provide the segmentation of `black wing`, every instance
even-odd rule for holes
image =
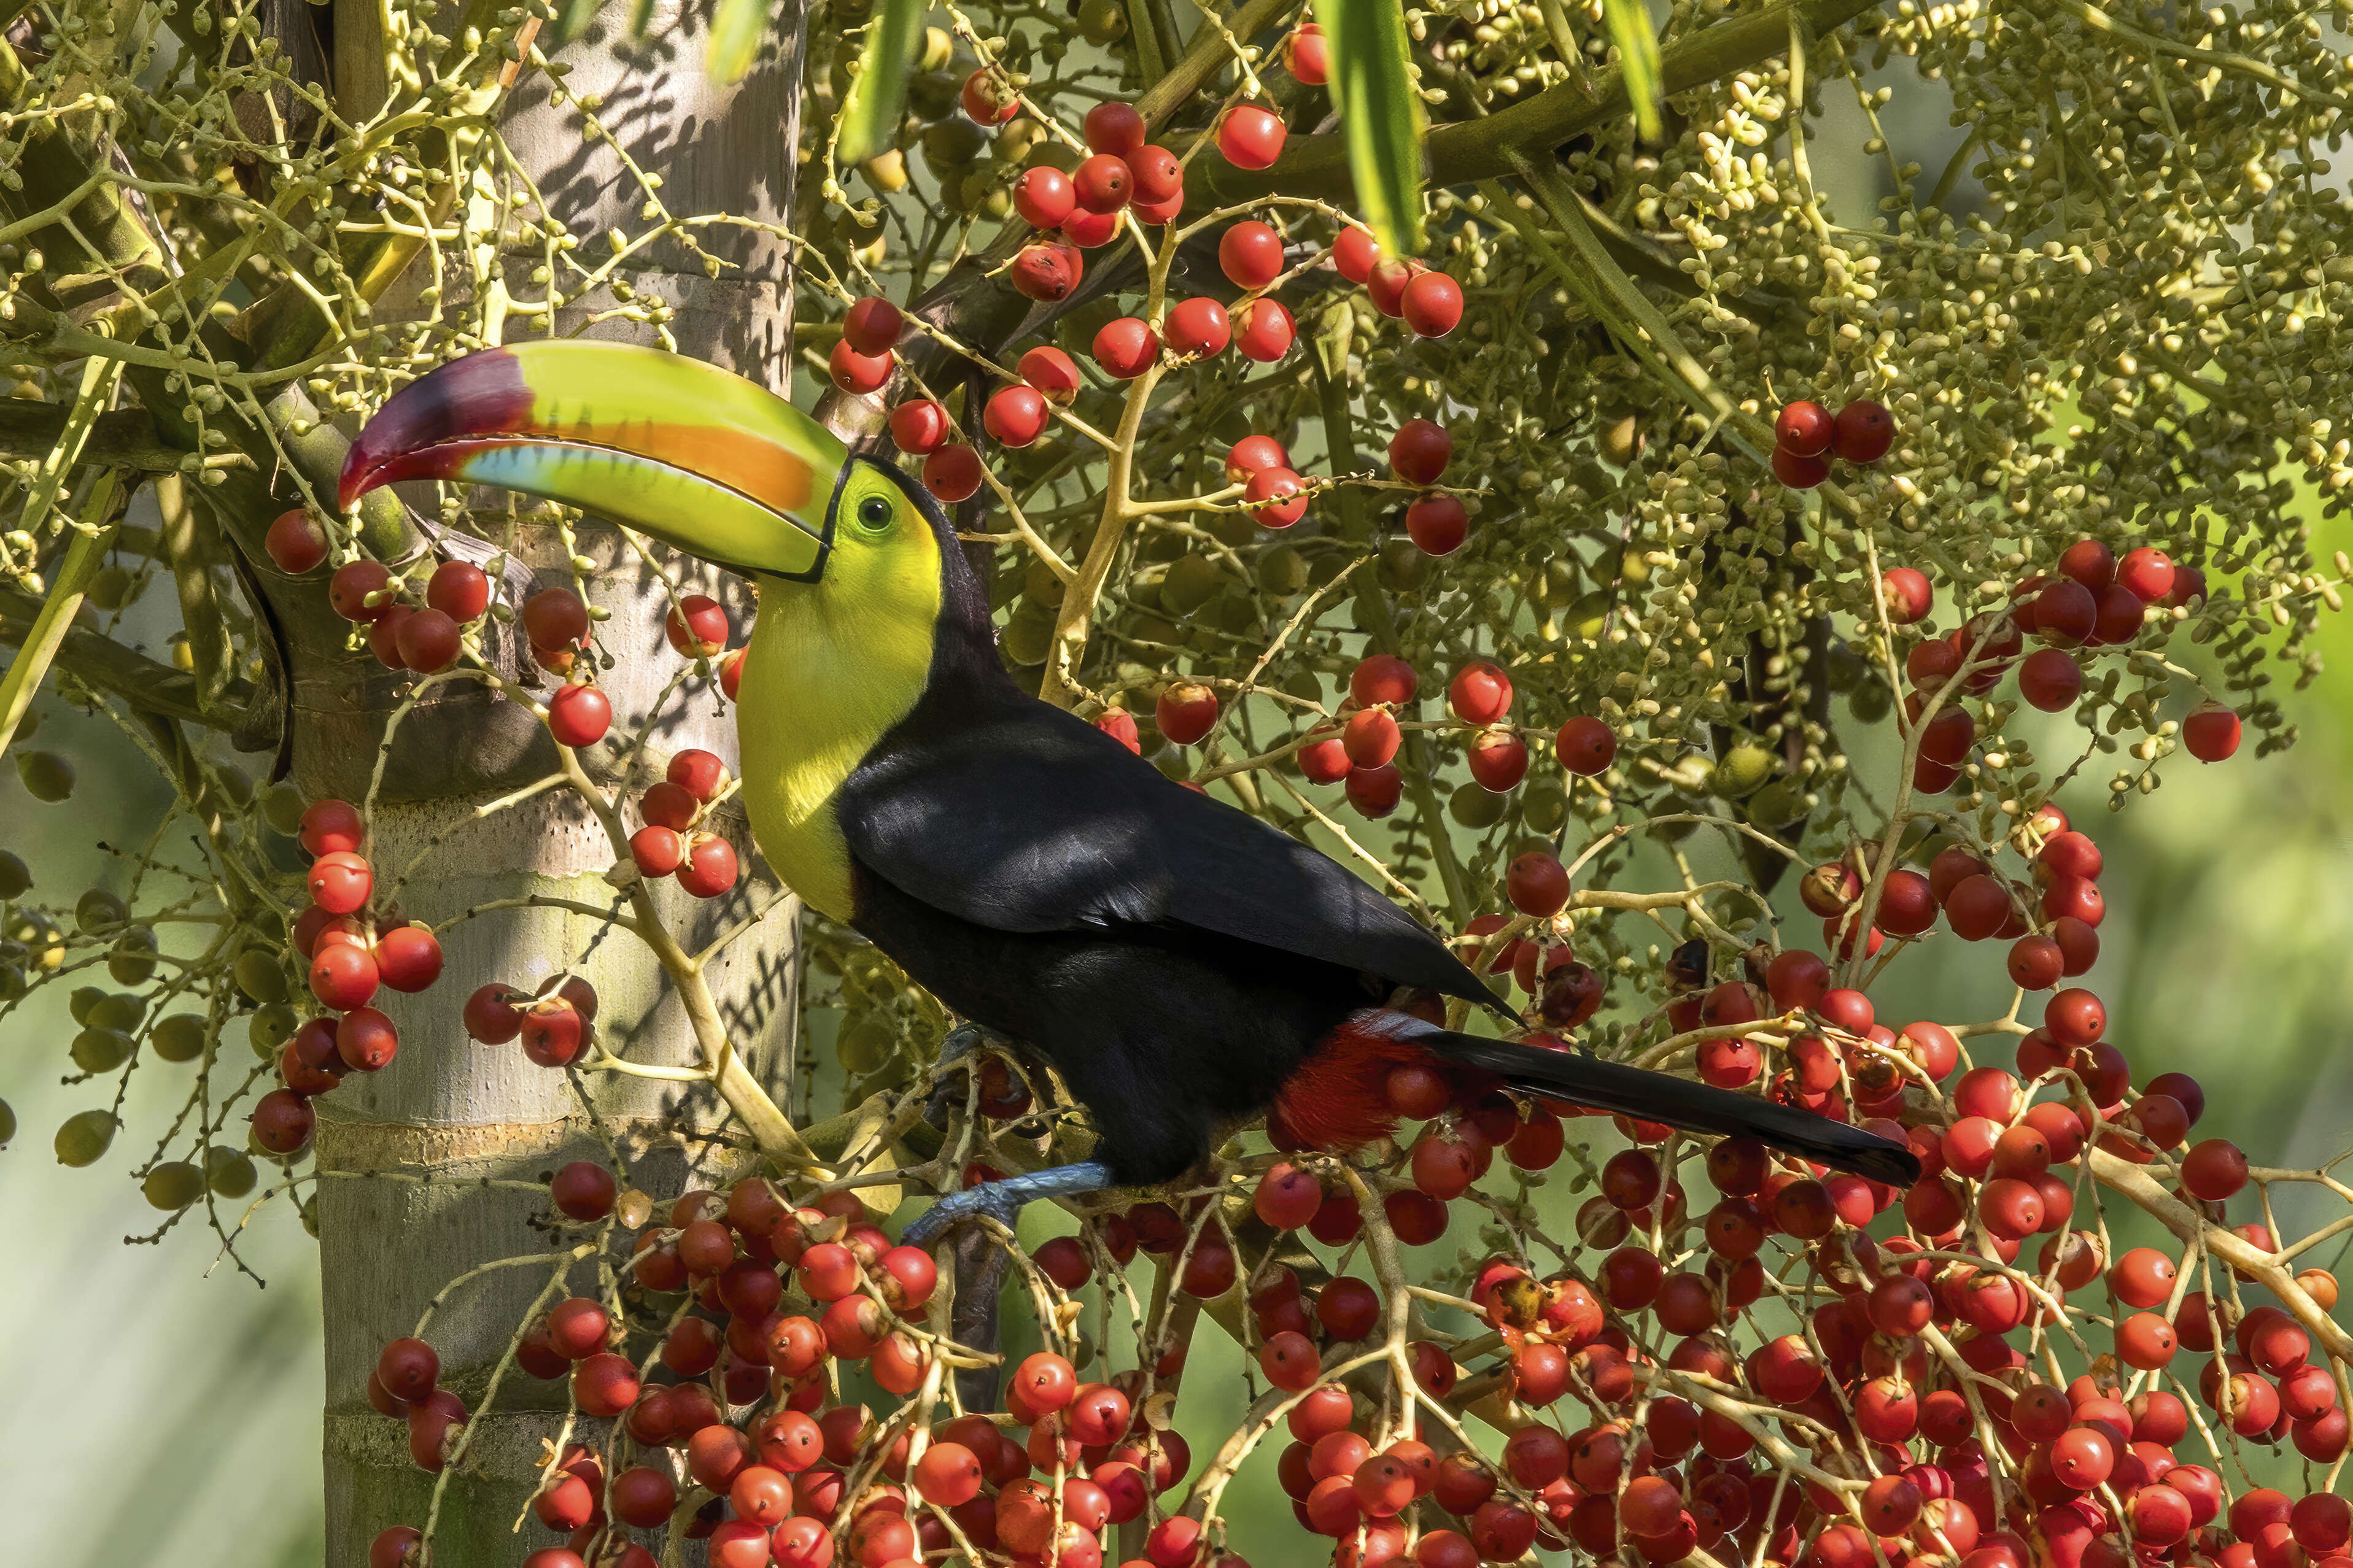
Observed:
[[[836,801],[836,816],[853,859],[904,893],[978,925],[1030,933],[1129,922],[1176,922],[1377,974],[1394,982],[1492,1005],[1495,997],[1441,941],[1338,863],[1241,811],[1174,782],[1091,724],[1044,702],[1011,691],[955,713],[928,696],[848,779]]]

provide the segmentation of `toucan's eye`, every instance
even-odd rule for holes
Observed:
[[[886,498],[878,495],[868,497],[860,503],[857,512],[858,521],[866,528],[878,531],[888,526],[892,520],[893,509]]]

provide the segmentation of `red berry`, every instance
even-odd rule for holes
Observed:
[[[427,605],[458,623],[468,623],[479,618],[487,611],[490,596],[490,584],[485,573],[470,562],[451,561],[439,565],[429,579],[426,593]]]
[[[2083,669],[2074,657],[2061,648],[2045,648],[2030,655],[2020,664],[2018,679],[2021,696],[2032,707],[2046,712],[2057,712],[2071,707],[2080,696],[2084,682]]]
[[[444,612],[429,608],[404,616],[396,630],[396,643],[403,666],[420,674],[431,674],[453,664],[460,650],[460,637],[457,623]]]
[[[1544,851],[1530,851],[1514,859],[1506,872],[1506,893],[1514,908],[1530,916],[1549,917],[1566,907],[1570,892],[1567,872],[1556,858]]]
[[[2225,760],[2234,754],[2240,743],[2242,724],[2237,713],[2220,702],[2208,701],[2193,711],[2182,723],[2181,733],[2185,748],[2200,761],[2211,763]]]
[[[312,903],[334,915],[353,914],[367,903],[373,889],[372,870],[367,861],[356,853],[337,851],[321,856],[308,870],[307,882]]]
[[[1350,674],[1349,695],[1360,706],[1383,704],[1402,706],[1413,702],[1418,692],[1419,676],[1410,662],[1392,655],[1374,655],[1362,659]]]
[[[565,685],[549,700],[547,720],[549,730],[559,744],[573,748],[589,746],[602,739],[609,728],[612,715],[610,702],[600,689],[582,682]]]
[[[879,391],[890,379],[896,363],[895,355],[888,351],[873,355],[860,353],[845,337],[837,342],[831,352],[828,363],[829,373],[834,384],[842,392],[855,395],[870,395]]]
[[[1244,170],[1262,170],[1271,165],[1280,155],[1288,132],[1282,119],[1266,109],[1246,104],[1230,109],[1219,122],[1217,132],[1217,145],[1229,163]]]
[[[1376,264],[1366,285],[1368,297],[1380,315],[1392,319],[1402,318],[1404,291],[1416,276],[1426,269],[1418,263],[1394,258],[1384,258]]]
[[[687,658],[716,656],[726,648],[730,629],[724,607],[708,595],[688,595],[666,616],[665,636],[675,651]]]
[[[305,510],[298,508],[282,513],[272,521],[265,536],[265,549],[280,570],[290,575],[301,575],[313,570],[325,560],[330,543],[323,527]]]
[[[1236,287],[1247,290],[1265,288],[1280,275],[1283,268],[1283,241],[1269,225],[1256,220],[1244,220],[1229,226],[1219,239],[1219,258],[1222,271]]]
[[[1288,455],[1282,444],[1270,435],[1250,435],[1236,442],[1229,449],[1225,468],[1228,483],[1245,483],[1252,474],[1268,468],[1289,468]]]
[[[1025,447],[1034,443],[1043,433],[1048,422],[1046,400],[1036,388],[1024,384],[1004,386],[991,395],[984,409],[983,426],[991,437],[1010,447]]]
[[[1401,742],[1401,732],[1395,718],[1384,709],[1369,708],[1352,714],[1343,727],[1343,743],[1354,766],[1377,767],[1391,762]]]
[[[1828,478],[1829,459],[1820,456],[1800,457],[1777,446],[1771,457],[1771,468],[1775,477],[1789,489],[1807,489],[1817,487]]]
[[[398,1052],[397,1029],[383,1013],[372,1007],[363,1006],[349,1010],[336,1026],[336,1051],[342,1061],[351,1070],[374,1073],[389,1065]]]
[[[1139,111],[1130,103],[1108,100],[1089,110],[1082,121],[1082,137],[1092,153],[1124,157],[1144,145],[1147,128]]]
[[[1119,212],[1128,205],[1134,190],[1133,175],[1125,161],[1114,153],[1098,153],[1082,161],[1071,179],[1079,206],[1091,213],[1108,215]]]
[[[1831,448],[1837,458],[1849,463],[1866,464],[1876,462],[1892,447],[1895,425],[1889,411],[1876,401],[1858,400],[1841,407],[1832,425]]]
[[[1439,493],[1421,496],[1409,506],[1405,518],[1408,535],[1426,553],[1436,556],[1447,555],[1461,546],[1467,535],[1468,513],[1461,500],[1452,495]]]
[[[1303,515],[1310,499],[1300,476],[1286,468],[1267,468],[1252,473],[1245,489],[1245,500],[1256,521],[1270,528],[1288,528]]]
[[[2116,566],[2116,582],[2147,605],[2165,601],[2173,591],[2178,572],[2168,555],[2154,547],[2143,546],[2129,551]]]
[[[332,574],[329,584],[330,605],[340,617],[358,623],[372,623],[382,617],[391,601],[370,605],[367,596],[388,588],[392,575],[383,564],[373,561],[356,561],[340,567]]]
[[[1213,356],[1223,352],[1230,341],[1231,328],[1227,310],[1215,300],[1205,297],[1193,297],[1180,302],[1167,314],[1166,340],[1170,352],[1181,355]]]
[[[1393,764],[1377,767],[1356,767],[1347,773],[1344,787],[1350,804],[1360,815],[1376,819],[1386,816],[1395,810],[1402,795],[1402,777]]]
[[[1048,302],[1059,301],[1069,295],[1083,277],[1084,266],[1081,250],[1072,245],[1049,240],[1025,246],[1016,256],[1009,270],[1016,289],[1029,299]]]
[[[266,1092],[256,1103],[249,1121],[254,1142],[271,1154],[290,1155],[307,1146],[316,1130],[316,1113],[306,1098],[285,1088]]]
[[[738,857],[728,840],[713,835],[697,835],[690,845],[685,864],[677,871],[677,880],[691,895],[700,898],[722,897],[734,888],[739,873]]]
[[[2061,573],[2088,589],[2095,592],[2109,585],[2115,579],[2116,560],[2113,551],[2103,541],[2084,538],[2071,545],[2061,554],[2058,564]]]
[[[1173,202],[1181,207],[1183,197],[1183,170],[1181,163],[1170,150],[1155,144],[1121,154],[1127,160],[1134,184],[1134,203],[1150,221],[1162,222],[1176,215],[1172,212],[1154,214],[1144,209],[1157,209]]]
[[[1925,617],[1933,606],[1933,591],[1925,574],[1911,567],[1895,567],[1883,574],[1882,582],[1885,598],[1887,618],[1894,625],[1908,625]]]
[[[1509,710],[1514,695],[1510,677],[1502,668],[1483,658],[1465,665],[1451,681],[1448,691],[1449,706],[1455,715],[1468,723],[1488,725],[1499,722]]]
[[[1556,753],[1565,770],[1584,776],[1596,776],[1611,766],[1617,747],[1614,732],[1603,721],[1588,716],[1574,717],[1562,725],[1556,739]]]
[[[2181,1168],[2183,1184],[2194,1195],[2210,1202],[2224,1201],[2243,1188],[2248,1181],[2249,1163],[2244,1153],[2235,1144],[2225,1139],[2210,1139],[2196,1144],[2185,1158]]]
[[[1215,726],[1220,708],[1214,689],[1196,682],[1183,681],[1172,685],[1161,693],[1155,707],[1155,721],[1165,738],[1178,745],[1191,745],[1205,738]]]
[[[573,1161],[559,1169],[550,1182],[551,1200],[555,1207],[569,1217],[586,1223],[600,1220],[611,1212],[617,1200],[617,1184],[610,1170],[589,1161]]]
[[[842,325],[844,338],[860,355],[882,356],[892,349],[902,333],[904,319],[898,307],[887,300],[870,295],[854,301],[845,315]]]
[[[1409,328],[1419,336],[1432,338],[1447,336],[1460,321],[1464,305],[1461,286],[1450,276],[1442,272],[1431,271],[1418,275],[1408,283],[1402,299],[1403,315]]]
[[[941,447],[927,458],[921,471],[923,484],[939,501],[953,504],[968,499],[981,488],[983,474],[981,460],[973,447],[960,443]]]
[[[326,798],[312,804],[303,814],[299,829],[299,839],[305,850],[314,856],[360,850],[366,837],[365,821],[356,807],[341,799]]]
[[[1317,23],[1305,22],[1285,40],[1283,47],[1285,66],[1297,81],[1308,86],[1324,85],[1328,79],[1329,57],[1328,43]]]
[[[1059,347],[1039,344],[1023,353],[1016,370],[1021,381],[1031,386],[1055,406],[1067,406],[1073,402],[1082,384],[1074,361]]]
[[[919,457],[937,450],[951,432],[951,422],[944,405],[932,399],[913,399],[899,404],[891,413],[889,426],[893,441],[903,451]]]
[[[1288,309],[1273,298],[1261,298],[1244,304],[1236,319],[1236,346],[1242,356],[1255,363],[1272,363],[1283,358],[1295,342],[1296,325]]]
[[[380,983],[395,990],[412,994],[427,990],[440,974],[444,960],[440,945],[431,931],[421,926],[405,924],[383,932],[375,944]]]
[[[1777,445],[1799,458],[1817,457],[1828,449],[1832,436],[1832,421],[1828,410],[1817,402],[1799,400],[1785,405],[1777,418],[1775,427]]]
[[[1409,484],[1429,485],[1436,483],[1451,463],[1451,437],[1444,428],[1427,419],[1417,418],[1405,422],[1389,440],[1388,453],[1390,465],[1398,479]]]
[[[1023,221],[1040,230],[1059,227],[1071,215],[1077,203],[1077,194],[1068,174],[1050,165],[1039,165],[1025,170],[1013,187],[1013,205]]]
[[[1131,379],[1145,373],[1158,356],[1160,341],[1149,323],[1137,317],[1121,317],[1106,324],[1096,332],[1092,348],[1092,356],[1105,372],[1117,379]]]
[[[981,126],[995,126],[1011,120],[1020,110],[1015,90],[1008,82],[985,68],[974,71],[967,77],[960,91],[960,101],[966,114]]]
[[[1352,225],[1342,229],[1333,244],[1332,254],[1335,268],[1349,282],[1359,286],[1365,286],[1381,258],[1381,249],[1370,230]]]

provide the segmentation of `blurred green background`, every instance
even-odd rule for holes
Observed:
[[[11,1510],[7,1560],[55,1568],[109,1568],[149,1561],[201,1568],[312,1564],[321,1560],[322,1354],[315,1248],[284,1205],[266,1210],[241,1243],[266,1289],[215,1258],[216,1240],[198,1225],[181,1226],[155,1247],[122,1246],[157,1221],[125,1173],[169,1114],[169,1086],[153,1074],[132,1092],[125,1133],[98,1167],[70,1172],[53,1163],[48,1139],[61,1117],[91,1100],[58,1087],[71,1031],[60,989],[0,1022],[0,1094],[16,1109],[21,1131],[0,1163],[0,1257],[8,1259],[0,1309],[0,1454]],[[2117,816],[2106,813],[2102,769],[2062,801],[2106,852],[2104,954],[2093,976],[2138,1079],[2178,1068],[2202,1079],[2211,1103],[2198,1134],[2234,1137],[2263,1163],[2308,1167],[2346,1146],[2352,1026],[2338,994],[2353,938],[2353,809],[2340,783],[2353,761],[2353,634],[2332,619],[2320,637],[2332,668],[2288,703],[2303,741],[2284,756],[2205,767],[2182,755],[2166,765],[2164,787]],[[72,757],[81,783],[69,805],[40,805],[0,768],[0,842],[33,867],[43,899],[70,905],[75,889],[122,880],[100,840],[143,837],[165,805],[145,763],[112,729],[47,700],[39,744]],[[1999,951],[1942,942],[1899,960],[1876,994],[1883,1020],[1986,1018],[2008,1004]],[[1187,1371],[1182,1425],[1199,1465],[1236,1421],[1244,1392],[1233,1347],[1212,1330]],[[1861,156],[1862,117],[1834,91],[1812,155],[1824,192],[1838,210],[1867,212],[1883,194],[1883,163]],[[1884,116],[1896,145],[1935,176],[1960,139],[1945,122],[1944,92],[1906,75]],[[1271,1478],[1271,1447],[1228,1495],[1238,1546],[1266,1539],[1255,1526],[1286,1510]],[[2334,1216],[2334,1202],[2285,1193],[2277,1217],[2290,1235]],[[1427,1261],[1451,1261],[1471,1240],[1461,1219]],[[1563,1220],[1574,1204],[1563,1163],[1547,1194]],[[1040,1237],[1067,1221],[1035,1210],[1023,1227]],[[1304,1545],[1283,1532],[1282,1555]]]

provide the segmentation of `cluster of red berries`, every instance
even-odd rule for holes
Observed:
[[[1447,336],[1460,321],[1465,306],[1460,284],[1449,275],[1412,259],[1386,257],[1371,231],[1352,224],[1342,229],[1331,247],[1335,268],[1350,282],[1365,288],[1372,303],[1382,316],[1402,321],[1417,336],[1434,338]]]
[[[1419,676],[1409,660],[1377,654],[1362,660],[1353,671],[1340,724],[1312,732],[1294,753],[1298,769],[1312,784],[1343,784],[1350,805],[1362,816],[1377,819],[1391,814],[1402,799],[1403,781],[1394,761],[1404,737],[1399,713],[1409,715],[1419,691]],[[1464,750],[1472,780],[1493,794],[1505,794],[1524,780],[1531,758],[1526,742],[1505,721],[1515,693],[1509,674],[1492,661],[1473,660],[1459,670],[1448,686],[1449,710],[1472,731]],[[1164,688],[1156,701],[1155,719],[1163,739],[1176,745],[1198,745],[1214,731],[1222,709],[1217,690],[1200,680],[1179,679]],[[1563,724],[1555,742],[1564,769],[1587,777],[1603,773],[1615,759],[1616,733],[1599,720],[1579,716]],[[1095,719],[1096,726],[1138,752],[1141,733],[1132,714],[1114,707]],[[1270,437],[1251,437],[1236,445],[1236,460],[1261,459],[1278,474],[1281,449]],[[1567,903],[1566,873],[1562,873],[1560,900],[1535,913],[1553,914]],[[1497,921],[1493,927],[1472,926],[1474,936],[1500,929],[1503,917],[1481,917]],[[1244,452],[1254,444],[1263,444],[1268,452]],[[1538,854],[1523,860],[1550,859]]]
[[[461,1024],[469,1037],[480,1044],[500,1046],[519,1040],[524,1056],[537,1066],[559,1069],[579,1059],[592,1043],[599,1000],[594,986],[582,976],[567,974],[549,978],[532,993],[495,981],[473,992],[461,1009]]]
[[[914,1394],[932,1370],[921,1318],[937,1282],[929,1253],[891,1242],[851,1194],[830,1194],[798,1207],[757,1177],[726,1192],[690,1191],[638,1239],[622,1296],[567,1298],[522,1327],[515,1363],[534,1378],[566,1381],[582,1414],[613,1423],[604,1451],[571,1445],[549,1466],[532,1507],[540,1524],[568,1538],[531,1556],[533,1568],[573,1568],[588,1561],[646,1568],[654,1561],[627,1531],[667,1527],[687,1481],[712,1494],[686,1532],[704,1542],[713,1568],[827,1568],[839,1552],[864,1568],[909,1568],[957,1544],[934,1507],[975,1547],[1060,1568],[1100,1568],[1100,1531],[1137,1518],[1190,1468],[1184,1441],[1134,1419],[1141,1376],[1082,1385],[1068,1359],[1042,1352],[1019,1364],[1006,1395],[1011,1434],[986,1414],[963,1415],[918,1436],[901,1422],[887,1431],[867,1405],[834,1402],[836,1380],[853,1368],[901,1398]],[[438,1386],[438,1357],[421,1340],[388,1343],[367,1386],[374,1408],[408,1422],[412,1459],[428,1471],[444,1468],[468,1414],[461,1401]],[[602,1165],[575,1161],[550,1181],[553,1206],[572,1222],[601,1223],[617,1210],[617,1182]],[[1192,1520],[1158,1524],[1148,1548],[1155,1563],[1209,1568]],[[1155,1208],[1111,1243],[1133,1258],[1140,1233],[1163,1255],[1181,1246],[1186,1233],[1164,1205]],[[411,1568],[421,1535],[401,1525],[378,1536],[370,1568]],[[851,1513],[846,1482],[862,1466],[882,1483],[860,1492]],[[641,1296],[687,1298],[678,1310]],[[1231,1264],[1211,1294],[1232,1288]]]
[[[452,665],[461,652],[463,629],[480,621],[489,608],[491,589],[487,574],[469,562],[450,561],[438,565],[427,582],[421,607],[402,601],[408,590],[406,579],[396,581],[387,568],[373,560],[358,560],[337,568],[329,580],[330,604],[343,618],[368,626],[367,641],[372,655],[387,668],[431,675]],[[292,520],[304,527],[314,527],[305,512],[290,511],[271,525],[272,559],[290,573],[305,559],[311,568],[324,557],[301,552],[280,552],[280,526]]]
[[[335,1088],[348,1071],[376,1072],[390,1063],[398,1050],[398,1031],[387,1015],[371,1005],[381,986],[405,993],[423,992],[438,980],[444,962],[440,945],[429,928],[403,921],[396,911],[369,909],[375,890],[371,864],[363,855],[367,828],[360,812],[348,802],[330,798],[312,804],[300,820],[299,842],[314,858],[306,876],[311,902],[294,921],[290,934],[294,950],[309,963],[309,986],[316,1001],[339,1016],[318,1016],[302,1023],[280,1047],[278,1064],[281,1087],[260,1097],[249,1120],[255,1143],[274,1155],[290,1156],[308,1145],[316,1130],[316,1114],[309,1100]]]
[[[1776,445],[1771,460],[1772,472],[1785,486],[1801,489],[1817,487],[1829,477],[1831,458],[1863,466],[1876,462],[1891,447],[1894,434],[1894,417],[1881,403],[1861,398],[1841,407],[1834,416],[1820,404],[1801,399],[1784,405],[1775,422]]]
[[[1018,252],[1008,271],[1014,287],[1029,298],[1050,302],[1066,298],[1084,277],[1083,252],[1110,243],[1120,231],[1122,216],[1131,211],[1143,222],[1161,226],[1174,220],[1185,205],[1183,164],[1168,148],[1147,142],[1149,128],[1132,104],[1114,101],[1099,104],[1085,114],[1082,131],[1089,153],[1070,174],[1050,164],[1036,164],[1021,173],[1011,193],[1016,213],[1039,235]]]
[[[1388,444],[1388,456],[1392,471],[1402,482],[1421,487],[1435,486],[1451,461],[1452,440],[1446,429],[1431,421],[1416,417],[1402,424]],[[1426,554],[1444,556],[1461,546],[1468,532],[1468,512],[1460,500],[1451,494],[1432,490],[1417,497],[1407,508],[1404,520],[1408,535]]]
[[[1969,665],[1958,690],[1973,697],[1993,692],[2014,666],[2021,699],[2040,710],[2055,713],[2074,705],[2084,686],[2084,652],[2169,637],[2172,620],[2151,610],[2181,608],[2207,596],[2203,574],[2151,546],[2136,547],[2119,560],[2105,542],[2084,538],[2061,553],[2056,574],[2031,575],[2015,587],[2009,609],[1979,615],[1942,638],[1925,638],[1905,652],[1905,673],[1915,689],[1905,697],[1906,726],[1916,725],[1929,698]],[[1915,771],[1915,787],[1935,795],[1954,786],[1976,741],[1974,720],[1957,703],[1941,710],[1921,738]],[[2181,726],[2184,746],[2203,762],[2223,761],[2237,751],[2242,721],[2230,708],[2210,700],[2188,716]],[[1929,615],[1934,592],[1925,574],[1899,565],[1882,576],[1883,609],[1891,625],[1908,626]],[[2020,658],[2029,636],[2045,645]]]
[[[1048,303],[1067,298],[1085,276],[1084,252],[1112,241],[1127,212],[1155,226],[1171,222],[1184,205],[1183,165],[1168,149],[1147,142],[1148,127],[1132,104],[1108,101],[1088,111],[1082,126],[1088,154],[1069,173],[1048,163],[1025,168],[1012,189],[1013,208],[1035,234],[1008,266],[1008,279],[1024,296]],[[1271,225],[1251,218],[1232,224],[1219,238],[1219,267],[1244,297],[1231,308],[1206,295],[1178,300],[1160,321],[1119,317],[1096,331],[1090,354],[1105,374],[1123,381],[1143,375],[1168,353],[1186,363],[1216,358],[1230,347],[1255,363],[1272,363],[1286,355],[1296,342],[1296,323],[1286,306],[1264,292],[1286,274],[1286,239]],[[1377,308],[1424,337],[1444,336],[1461,321],[1464,296],[1454,279],[1418,262],[1384,258],[1369,231],[1350,225],[1335,239],[1331,255],[1341,275],[1367,289]],[[1076,365],[1061,350],[1043,346],[1023,355],[1017,384],[997,389],[985,406],[983,426],[1001,446],[1026,447],[1042,436],[1052,407],[1067,405],[1080,389]],[[936,498],[948,504],[970,499],[983,484],[983,463],[938,402],[918,398],[898,404],[891,416],[892,435],[902,451],[923,458],[923,480]],[[830,360],[831,379],[845,392],[868,395],[890,382],[904,317],[891,301],[869,296],[852,302]],[[1217,145],[1230,163],[1246,170],[1268,167],[1280,153],[1285,127],[1274,112],[1246,103],[1229,110],[1218,124]],[[1468,521],[1459,500],[1430,495],[1409,509],[1408,531],[1434,554],[1458,546]],[[1020,112],[1019,96],[994,71],[986,68],[970,76],[962,90],[965,111],[984,128],[1003,125]],[[1328,63],[1322,32],[1309,22],[1285,42],[1285,59],[1310,85],[1323,81]],[[1270,526],[1288,526],[1305,506],[1296,474],[1289,486],[1248,498],[1254,513]]]
[[[371,653],[387,668],[430,674],[450,667],[461,652],[463,629],[479,622],[490,609],[492,588],[487,574],[468,561],[448,561],[438,566],[426,584],[422,607],[403,602],[408,585],[378,562],[360,559],[339,567],[328,580],[330,604],[341,617],[367,626]],[[589,639],[593,616],[576,592],[560,586],[533,594],[522,605],[521,618],[536,663],[567,681],[547,701],[547,724],[558,742],[575,748],[593,744],[607,732],[613,717],[609,698],[585,679],[572,680]],[[726,653],[730,630],[724,607],[708,595],[691,595],[669,613],[667,633],[672,647],[687,657],[718,658]],[[325,537],[307,512],[292,510],[274,521],[266,541],[275,563],[293,575],[312,570],[325,560]],[[740,652],[721,662],[722,690],[733,700],[740,677]]]
[[[639,813],[645,823],[629,839],[629,853],[640,874],[649,877],[673,876],[689,893],[700,898],[722,897],[734,888],[739,871],[737,855],[729,840],[701,826],[711,805],[730,789],[731,780],[724,762],[712,752],[690,748],[671,757],[664,780],[649,787],[639,799]]]

